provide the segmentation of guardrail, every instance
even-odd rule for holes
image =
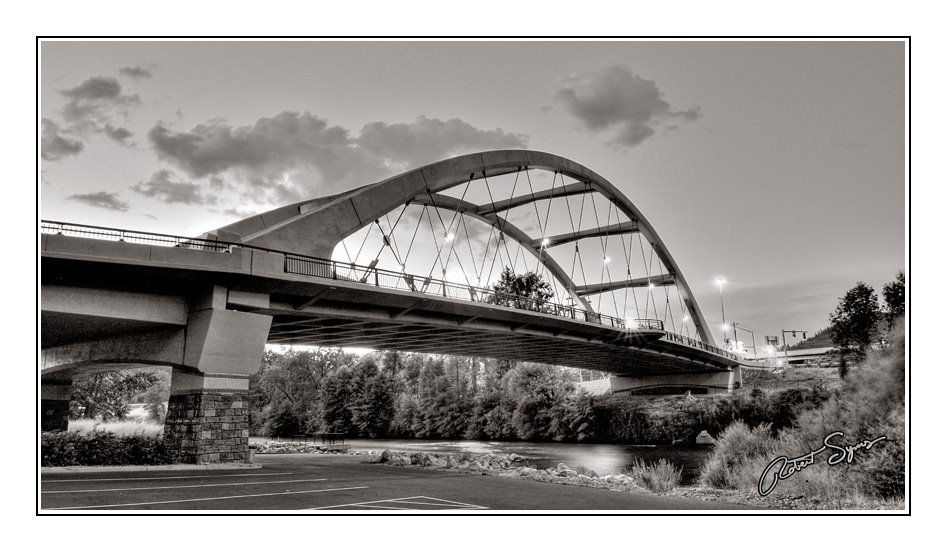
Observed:
[[[137,231],[131,231],[120,229],[50,221],[41,221],[41,233],[53,234],[132,243],[214,251],[220,252],[229,250],[234,244],[212,240],[200,239]]]
[[[493,290],[378,268],[307,256],[238,243],[210,240],[53,221],[41,221],[41,233],[115,241],[221,252],[229,252],[235,247],[284,255],[284,272],[293,274],[365,284],[378,287],[472,301],[526,310],[627,330],[642,329],[664,331],[667,340],[736,360],[736,355],[696,339],[665,331],[663,321],[656,319],[624,319],[556,303],[537,300]]]

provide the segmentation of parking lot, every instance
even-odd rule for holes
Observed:
[[[286,454],[256,456],[261,469],[47,473],[41,477],[41,508],[44,513],[63,513],[67,511],[160,510],[309,510],[313,513],[352,512],[444,511],[477,512],[488,510],[661,510],[746,508],[739,505],[684,500],[581,487],[550,484],[519,479],[439,470],[369,464],[365,456]]]

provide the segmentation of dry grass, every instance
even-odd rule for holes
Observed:
[[[109,432],[119,436],[124,436],[139,435],[149,437],[154,437],[163,431],[163,425],[145,422],[124,421],[122,422],[103,422],[98,420],[86,419],[79,420],[70,420],[68,430],[76,432],[82,435],[98,431],[105,432]]]
[[[655,463],[647,464],[640,459],[636,459],[634,464],[628,472],[628,475],[632,477],[638,485],[658,493],[665,493],[671,491],[680,484],[682,476],[682,469],[673,465],[666,460],[662,458]]]

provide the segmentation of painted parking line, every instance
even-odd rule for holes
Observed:
[[[41,483],[60,483],[93,482],[124,481],[142,480],[146,481],[151,480],[184,479],[192,479],[197,478],[201,479],[212,478],[239,477],[250,477],[273,476],[293,475],[293,472],[278,472],[276,473],[233,474],[231,475],[201,475],[179,476],[149,477],[115,478],[75,479],[50,479],[42,478]]]
[[[288,491],[276,493],[268,493],[248,495],[186,499],[131,503],[123,503],[103,505],[50,508],[42,508],[45,510],[61,510],[84,509],[109,508],[136,506],[142,506],[179,503],[186,503],[207,501],[262,497],[329,492],[366,489],[370,487],[367,486],[350,487],[299,491]]]
[[[402,510],[453,510],[457,509],[470,510],[488,509],[487,507],[444,499],[420,496],[407,497],[336,505],[308,508],[312,510],[321,510],[341,508],[354,509],[364,508]]]
[[[93,493],[106,492],[119,492],[128,491],[151,490],[184,489],[195,488],[237,486],[257,485],[287,483],[312,482],[328,481],[324,478],[319,479],[307,479],[254,482],[227,483],[207,484],[145,487],[129,488],[98,489],[63,490],[53,491],[42,491],[43,494]]]

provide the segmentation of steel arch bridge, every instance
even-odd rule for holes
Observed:
[[[166,365],[225,388],[258,370],[263,343],[365,348],[529,361],[612,373],[611,391],[672,387],[727,392],[740,384],[740,359],[717,346],[681,270],[649,221],[620,190],[592,170],[560,156],[535,151],[503,150],[466,155],[427,165],[388,179],[339,194],[307,200],[256,215],[193,238],[44,221],[42,227],[42,379],[69,381],[78,373],[116,365]],[[549,299],[525,298],[495,286],[505,269],[518,273],[535,272],[551,285]]]
[[[308,200],[257,215],[194,238],[48,221],[41,224],[41,417],[43,430],[66,429],[73,378],[100,370],[160,365],[173,369],[164,438],[183,462],[241,461],[248,459],[248,397],[250,376],[258,371],[266,343],[370,348],[527,361],[609,372],[606,390],[616,392],[674,388],[716,393],[732,391],[741,384],[741,362],[736,356],[717,347],[682,272],[652,225],[623,193],[589,168],[553,154],[507,149],[466,155],[421,167],[377,183],[332,196]],[[550,284],[551,298],[525,298],[495,285],[506,269],[518,274],[534,272]]]
[[[526,150],[503,150],[470,154],[434,163],[345,193],[303,201],[248,218],[209,233],[208,237],[237,240],[241,243],[384,269],[387,252],[388,268],[414,279],[419,273],[406,265],[422,226],[434,236],[427,255],[437,258],[425,275],[417,278],[418,287],[430,282],[438,267],[444,280],[450,280],[450,263],[459,268],[453,283],[477,288],[495,281],[500,267],[521,264],[556,284],[556,296],[585,311],[617,318],[631,326],[650,324],[657,318],[668,331],[714,346],[714,338],[678,264],[647,218],[617,187],[587,167],[558,155]],[[557,231],[549,216],[555,210],[568,216],[569,225]],[[585,267],[602,264],[601,279],[586,278]],[[612,294],[612,312],[601,308],[602,296]],[[659,308],[656,288],[665,289],[664,308]],[[573,253],[570,258],[554,254],[563,249]],[[480,223],[480,235],[470,229],[474,222]],[[535,259],[535,268],[526,265],[525,258]],[[477,194],[472,188],[480,188],[481,201],[473,200]],[[637,270],[632,269],[639,252],[641,257]],[[536,175],[547,175],[543,186]],[[365,247],[373,239],[380,247]],[[599,298],[599,309],[593,305],[594,296]],[[484,248],[475,253],[472,243]],[[620,275],[612,279],[612,266]],[[405,233],[399,246],[398,231]],[[581,267],[581,282],[577,276],[577,267]],[[360,262],[364,250],[369,256]]]

